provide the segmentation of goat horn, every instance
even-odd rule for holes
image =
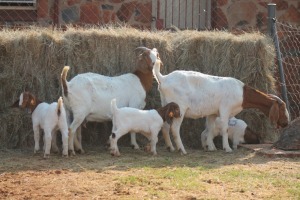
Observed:
[[[152,50],[146,47],[138,47],[134,50],[136,51],[137,50],[141,50],[146,51],[146,50],[150,51]]]
[[[273,94],[268,94],[269,96],[275,99],[280,103],[281,103],[281,104],[285,102],[277,96]]]

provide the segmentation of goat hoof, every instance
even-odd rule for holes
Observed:
[[[137,150],[141,148],[137,145],[131,145],[132,149],[133,149]]]
[[[67,158],[68,156],[68,154],[63,154],[62,156],[63,158]]]
[[[169,152],[174,152],[175,150],[175,148],[171,146],[168,146],[167,149]]]
[[[68,153],[70,156],[75,156],[76,154],[74,150],[69,150]]]
[[[79,149],[77,152],[80,154],[84,154],[86,152],[82,149]]]
[[[225,149],[226,153],[231,153],[232,151],[232,149],[231,148],[227,148]]]
[[[50,154],[44,154],[44,158],[47,159],[49,159],[50,158]]]
[[[181,155],[183,155],[187,154],[185,150],[179,149],[178,152],[180,152]]]

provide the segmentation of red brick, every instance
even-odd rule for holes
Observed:
[[[124,0],[109,0],[110,3],[120,3],[124,2]]]
[[[284,14],[279,17],[279,21],[283,22],[292,23],[298,25],[300,25],[300,13],[293,5],[289,7],[284,13]]]
[[[100,11],[99,7],[95,4],[91,3],[87,3],[82,5],[81,4],[80,11],[80,21],[81,23],[96,24],[100,22]]]
[[[122,4],[121,8],[117,11],[117,17],[118,17],[120,21],[124,22],[128,22],[132,16],[135,10],[137,4],[136,1],[132,1],[134,2],[126,3]]]
[[[81,2],[81,0],[67,0],[67,4],[68,6],[72,6]]]
[[[228,0],[217,0],[217,5],[220,6],[220,7],[225,5],[228,4]]]
[[[215,30],[216,29],[228,28],[228,23],[227,18],[226,16],[220,8],[217,8],[212,11],[212,26]]]
[[[139,11],[139,15],[135,16],[135,20],[139,22],[146,23],[151,23],[152,17],[152,4],[150,1],[149,3],[143,4],[141,3],[137,4],[137,10]]]
[[[39,0],[37,6],[37,15],[38,19],[45,18],[49,17],[48,16],[49,11],[48,10],[48,0]]]

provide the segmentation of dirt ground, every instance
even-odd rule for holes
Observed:
[[[256,155],[252,151],[240,148],[233,153],[226,153],[221,150],[214,152],[188,149],[188,155],[181,155],[177,152],[169,152],[162,147],[158,147],[158,156],[152,156],[141,150],[134,150],[128,147],[120,147],[121,157],[112,157],[105,148],[95,147],[86,147],[86,154],[63,158],[59,155],[52,154],[49,159],[42,159],[42,153],[34,155],[32,149],[13,150],[9,149],[0,149],[0,199],[191,199],[224,199],[228,198],[239,199],[243,198],[252,199],[268,199],[274,195],[279,199],[297,199],[300,195],[299,191],[300,187],[300,158],[270,158]],[[275,179],[275,186],[269,183]],[[291,188],[289,182],[296,185]],[[289,178],[283,182],[282,177]],[[264,170],[267,174],[263,174]]]

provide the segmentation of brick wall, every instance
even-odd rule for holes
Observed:
[[[221,29],[225,28],[231,30],[235,30],[240,29],[245,30],[252,29],[256,29],[262,32],[265,32],[267,28],[267,7],[268,3],[276,3],[276,15],[277,19],[281,22],[287,22],[294,25],[300,25],[300,0],[244,0],[240,1],[232,0],[212,0],[212,27],[216,29]]]
[[[57,24],[62,26],[70,24],[81,25],[91,24],[95,24],[99,25],[111,23],[129,23],[131,26],[136,27],[143,29],[150,29],[151,25],[152,0],[100,0],[96,1],[80,0],[67,0],[56,2],[58,1],[44,0],[40,0],[38,3],[38,19],[39,23],[43,24],[47,23],[51,24],[52,23]]]

